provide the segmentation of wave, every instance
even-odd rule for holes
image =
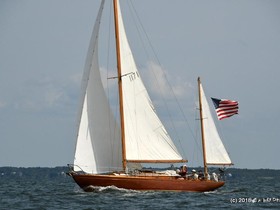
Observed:
[[[205,194],[219,194],[221,193],[217,190],[213,190],[215,191],[210,191],[202,192]]]
[[[88,186],[85,190],[85,191],[100,192],[110,192],[114,191],[129,192],[129,193],[134,192],[134,193],[139,192],[139,191],[127,189],[121,188],[119,188],[115,186],[108,186],[104,187],[100,186],[93,186],[92,185]]]
[[[261,177],[257,177],[257,179],[267,180],[271,180],[275,179],[275,177],[269,176],[263,176]]]

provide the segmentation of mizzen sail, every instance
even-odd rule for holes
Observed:
[[[228,154],[223,144],[218,132],[211,114],[209,106],[202,86],[200,82],[201,99],[202,109],[202,114],[204,130],[205,151],[206,159],[206,164],[221,165],[232,165],[232,163]]]

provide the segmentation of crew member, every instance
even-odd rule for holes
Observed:
[[[185,177],[187,173],[187,167],[188,166],[184,165],[180,167],[179,175],[182,175],[180,176]]]

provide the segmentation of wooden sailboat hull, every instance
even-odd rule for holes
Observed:
[[[129,189],[136,190],[144,190],[167,191],[178,191],[201,192],[212,191],[224,185],[224,182],[220,181],[218,182],[210,180],[201,180],[185,179],[172,176],[137,176],[121,175],[117,176],[113,175],[96,175],[88,174],[84,175],[78,174],[71,174],[71,175],[75,181],[83,190],[88,191],[92,191],[92,187],[98,187],[115,186],[119,188]]]

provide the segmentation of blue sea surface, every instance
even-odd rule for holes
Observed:
[[[263,209],[280,209],[280,170],[258,170],[232,169],[231,171],[227,171],[228,175],[226,185],[216,191],[203,193],[175,192],[139,191],[120,189],[113,187],[103,187],[97,188],[92,192],[85,192],[78,187],[70,177],[66,176],[63,172],[59,175],[43,177],[38,175],[26,176],[14,174],[7,176],[0,172],[0,209],[76,209],[93,210],[126,209],[130,210],[165,209]]]

